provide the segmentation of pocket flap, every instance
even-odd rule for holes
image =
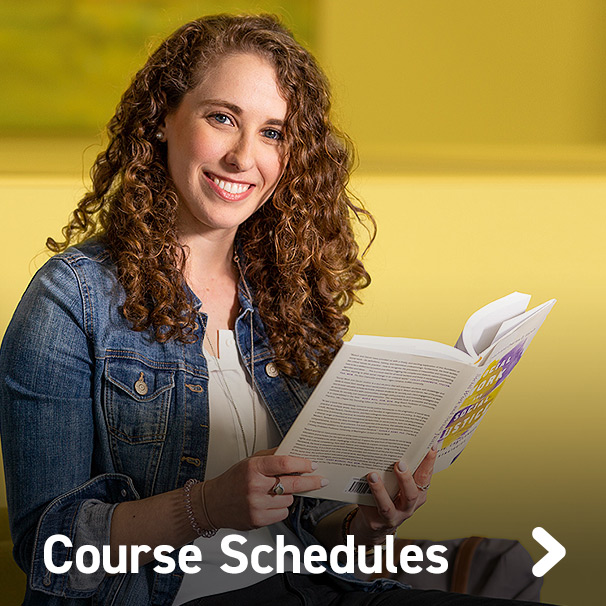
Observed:
[[[155,368],[138,359],[124,358],[107,358],[105,372],[107,380],[125,392],[134,399],[141,402],[151,401],[164,392],[174,387],[174,371]]]

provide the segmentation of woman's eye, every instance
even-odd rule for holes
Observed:
[[[210,116],[213,120],[221,124],[228,124],[226,125],[232,124],[232,122],[230,118],[225,114],[219,113],[215,113]]]
[[[283,134],[279,131],[274,129],[267,129],[263,131],[265,137],[276,141],[282,141],[284,138]]]

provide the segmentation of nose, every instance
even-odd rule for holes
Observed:
[[[253,138],[254,137],[242,131],[233,141],[231,146],[225,155],[225,160],[228,165],[240,172],[246,171],[252,168],[254,163],[254,157],[253,153],[254,149],[254,143]]]

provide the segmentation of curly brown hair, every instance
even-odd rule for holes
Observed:
[[[109,145],[97,158],[91,171],[92,189],[81,200],[63,230],[64,242],[47,239],[47,248],[58,253],[71,244],[95,235],[103,238],[126,293],[123,312],[135,331],[152,329],[158,342],[173,338],[192,342],[195,311],[183,285],[183,272],[188,252],[179,242],[176,224],[178,198],[167,168],[165,147],[155,136],[166,116],[177,109],[184,95],[199,83],[206,69],[217,57],[240,52],[261,55],[274,66],[278,86],[288,105],[285,134],[289,162],[272,197],[237,230],[247,280],[253,287],[255,302],[265,326],[280,371],[314,385],[341,345],[350,322],[345,313],[358,298],[355,292],[371,283],[352,230],[352,218],[365,222],[372,243],[376,229],[373,217],[346,191],[353,160],[353,148],[348,138],[336,129],[330,121],[330,95],[328,81],[310,53],[298,44],[276,17],[269,15],[246,16],[216,15],[189,22],[164,41],[136,75],[108,125]]]

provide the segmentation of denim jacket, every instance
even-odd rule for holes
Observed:
[[[75,544],[108,545],[111,515],[118,503],[146,497],[182,487],[188,478],[204,479],[209,436],[208,369],[201,347],[207,317],[201,312],[196,327],[197,343],[186,344],[173,340],[160,344],[146,332],[134,332],[120,312],[125,295],[116,277],[116,271],[100,241],[92,240],[51,258],[34,277],[20,303],[5,336],[0,357],[0,422],[14,558],[29,577],[25,604],[70,605],[82,604],[161,605],[172,603],[183,576],[178,566],[173,574],[154,573],[154,561],[133,574],[78,573],[74,564],[68,574],[49,573],[44,563],[44,541],[54,534],[66,535]],[[253,321],[255,383],[282,436],[286,433],[311,392],[308,387],[293,379],[276,373],[268,340],[260,317],[241,282],[239,289],[240,310],[235,327],[237,345],[246,369],[250,368],[251,341],[250,314]],[[305,546],[317,543],[311,533],[319,520],[343,504],[299,497],[291,509],[290,524]],[[55,564],[75,558],[71,550],[56,543],[52,551]]]

